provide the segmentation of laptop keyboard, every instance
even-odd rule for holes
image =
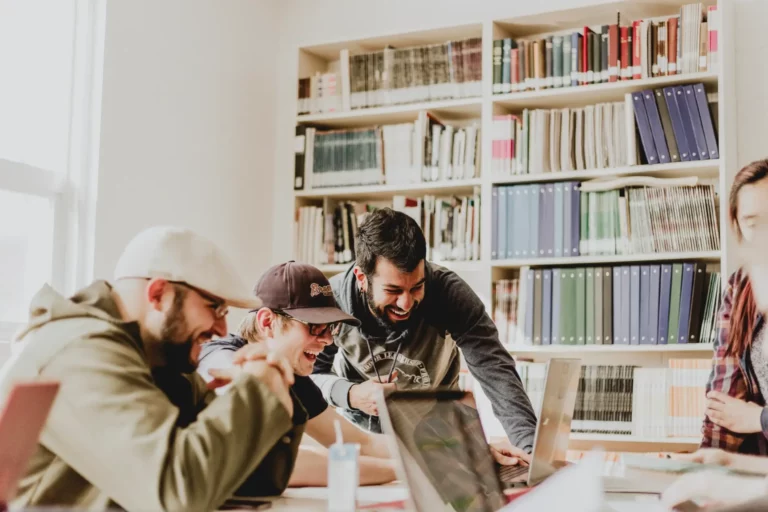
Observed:
[[[529,467],[525,465],[517,464],[519,465],[504,465],[500,466],[499,473],[499,477],[502,482],[509,482],[513,481],[517,479],[528,472]]]

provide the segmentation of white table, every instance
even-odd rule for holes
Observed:
[[[281,497],[269,499],[273,503],[269,511],[289,512],[304,511],[317,512],[326,512],[327,494],[327,487],[308,487],[306,488],[288,488]],[[605,512],[653,512],[657,510],[654,506],[657,500],[654,496],[645,494],[611,493],[606,493]],[[385,503],[404,500],[408,496],[405,488],[396,484],[375,486],[363,486],[358,489],[358,502],[360,507],[370,506],[377,503]],[[371,508],[362,508],[362,510],[375,512],[377,509]],[[377,510],[385,510],[392,511],[397,509],[391,508]]]

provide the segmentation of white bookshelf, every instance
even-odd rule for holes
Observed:
[[[701,353],[711,355],[713,348],[713,344],[699,343],[694,343],[684,344],[652,345],[545,345],[511,345],[506,348],[518,355],[533,355],[568,356],[590,354],[598,354],[615,355],[620,357],[635,356],[639,354],[657,353],[682,355],[686,356],[690,354]]]
[[[474,179],[460,180],[452,180],[396,185],[359,186],[351,187],[330,187],[296,192],[294,197],[321,199],[325,198],[342,199],[371,199],[390,198],[394,195],[409,194],[417,195],[438,194],[452,194],[470,192],[476,187],[482,185],[482,179]]]
[[[478,187],[481,192],[480,261],[440,262],[466,279],[485,303],[490,315],[493,284],[496,280],[514,276],[522,266],[541,267],[683,261],[702,261],[721,270],[723,285],[733,268],[729,258],[727,214],[728,187],[736,170],[736,150],[735,58],[733,7],[728,0],[704,0],[703,5],[718,5],[720,21],[719,34],[720,70],[600,84],[493,95],[493,40],[504,37],[527,37],[581,29],[585,25],[615,24],[617,10],[622,13],[622,21],[673,15],[687,0],[660,0],[652,2],[624,0],[522,17],[515,16],[516,6],[510,2],[510,18],[486,19],[478,23],[397,34],[385,34],[354,41],[342,41],[298,48],[299,78],[326,70],[342,49],[348,49],[351,54],[381,50],[387,46],[402,47],[473,37],[482,37],[482,94],[477,97],[424,102],[317,114],[293,115],[296,123],[331,128],[349,128],[415,121],[420,111],[430,111],[446,122],[480,119],[480,178],[468,180],[354,187],[320,188],[294,191],[292,195],[294,209],[307,205],[327,206],[335,201],[367,199],[384,202],[396,194],[417,197],[428,194],[468,194]],[[718,184],[720,251],[511,260],[491,260],[491,195],[494,185],[579,180],[638,175],[661,177],[698,177]],[[709,94],[717,98],[719,159],[677,163],[499,177],[491,173],[493,115],[516,112],[523,109],[576,107],[608,101],[622,101],[627,92],[703,81]],[[516,346],[509,349],[516,358],[541,362],[559,355],[580,356],[585,364],[623,364],[663,366],[672,358],[711,358],[713,346],[706,344],[660,345]],[[571,447],[585,449],[600,445],[612,450],[651,451],[693,449],[698,443],[698,439],[661,438],[657,439],[590,434],[573,434]],[[346,270],[350,264],[318,265],[329,276]],[[293,173],[293,168],[279,171]]]
[[[373,124],[391,124],[412,121],[419,111],[428,110],[442,117],[455,119],[481,117],[482,98],[467,98],[461,99],[414,103],[339,112],[297,115],[297,123],[315,123],[330,127],[339,126],[345,127],[366,126]]]
[[[723,257],[721,251],[709,251],[705,252],[679,252],[599,256],[587,256],[552,258],[508,259],[491,260],[491,267],[496,268],[505,268],[512,269],[527,266],[538,267],[582,265],[619,264],[649,262],[694,260],[700,261],[717,262]]]
[[[495,94],[492,99],[493,103],[510,109],[578,107],[602,102],[623,101],[626,93],[640,91],[644,89],[663,87],[695,82],[701,82],[707,85],[715,85],[718,81],[718,75],[710,72],[700,72],[684,74],[622,81],[581,86],[510,93],[506,94]]]
[[[498,177],[491,178],[493,185],[579,180],[610,177],[618,177],[638,175],[666,178],[677,178],[695,176],[701,178],[718,178],[720,165],[718,160],[705,160],[664,164],[619,167],[608,169],[602,169],[556,172]]]

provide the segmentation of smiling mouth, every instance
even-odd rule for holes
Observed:
[[[410,311],[406,312],[398,310],[392,309],[390,308],[388,311],[393,318],[397,320],[403,320],[407,319],[410,315]]]
[[[303,354],[306,359],[313,363],[315,362],[319,353],[319,351],[315,352],[316,351],[303,351]]]

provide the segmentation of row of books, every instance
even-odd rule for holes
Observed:
[[[493,187],[492,192],[492,259],[514,259],[564,257],[592,255],[644,254],[687,251],[717,251],[720,246],[715,193],[713,185],[680,186],[628,186],[617,189],[590,191],[593,182],[558,182],[552,183]],[[627,178],[614,181],[616,185],[638,183],[667,183],[667,181],[653,178]]]
[[[652,90],[648,90],[632,93],[634,113],[642,149],[643,163],[654,164],[663,164],[673,162],[718,159],[719,155],[718,140],[707,94],[702,83],[697,83]]]
[[[389,204],[348,201],[338,202],[328,212],[317,206],[303,206],[298,209],[295,227],[297,260],[316,265],[352,263],[355,259],[355,242],[359,227],[368,213],[382,206],[389,206],[412,217],[423,231],[427,244],[427,259],[434,262],[476,260],[480,259],[480,192],[477,186],[472,196],[437,197],[428,195],[420,198],[412,198],[396,195]]]
[[[705,13],[700,2],[681,6],[679,16],[637,20],[624,26],[618,14],[616,23],[592,27],[584,26],[583,30],[557,34],[537,39],[522,39],[504,38],[493,41],[493,93],[498,94],[535,89],[567,87],[704,71],[717,71],[719,67],[717,36],[719,28],[719,15],[716,6],[709,6]]]
[[[715,159],[719,158],[716,109],[711,104],[702,82],[683,86],[675,86],[626,94],[624,102],[600,103],[577,108],[523,110],[521,114],[494,115],[493,122],[491,171],[497,176],[521,175],[554,172],[605,169],[642,164],[661,164],[684,161]]]
[[[328,71],[299,79],[298,90],[298,113],[302,114],[338,111],[452,98],[477,97],[481,96],[482,66],[482,38],[469,38],[434,44],[401,48],[387,47],[380,51],[351,55],[347,49],[341,50],[338,60],[331,62]]]
[[[494,283],[494,298],[493,317],[502,343],[509,347],[539,345],[646,345],[713,342],[717,332],[717,316],[721,298],[720,273],[715,271],[708,272],[704,263],[674,263],[594,267],[532,269],[522,266],[518,279],[501,279]]]
[[[427,259],[438,263],[446,261],[472,261],[480,259],[480,189],[476,186],[472,196],[437,197],[429,195],[419,198],[400,196],[393,196],[393,209],[407,214],[414,219],[423,231],[427,244]]]
[[[675,438],[698,437],[705,412],[705,386],[712,367],[711,358],[703,359],[670,359],[666,367],[648,368],[629,365],[582,365],[578,390],[571,427],[571,433],[589,433],[623,435],[647,438]],[[516,368],[536,414],[540,418],[546,374],[546,363],[526,361],[516,361]],[[476,381],[472,381],[472,388],[477,401],[485,433],[491,438],[505,435],[502,425],[492,413],[489,400]]]
[[[544,109],[524,110],[520,115],[510,114],[493,116],[492,157],[491,170],[495,176],[526,175],[553,172],[600,169],[634,165],[638,162],[632,109],[627,107],[624,101],[591,105],[581,108]]]
[[[701,427],[705,409],[706,398],[703,388],[712,371],[712,358],[705,359],[678,359],[669,361],[669,368],[635,368],[634,374],[633,419],[633,433],[639,436],[651,438],[668,437],[698,437],[701,433]],[[667,411],[678,411],[670,417]]]
[[[478,123],[470,123],[466,126],[457,126],[441,122],[427,112],[421,112],[415,122],[361,128],[321,131],[314,127],[296,126],[294,185],[295,190],[331,187],[381,184],[398,185],[459,179],[471,179],[480,175],[480,139]]]
[[[354,244],[360,218],[360,214],[356,204],[350,203],[337,203],[331,212],[325,213],[321,207],[313,206],[303,206],[298,209],[295,225],[295,234],[296,260],[314,265],[334,263],[346,263],[354,261]]]

